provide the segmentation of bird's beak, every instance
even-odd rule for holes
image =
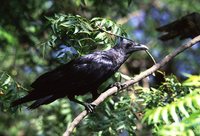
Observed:
[[[137,45],[133,47],[137,50],[148,50],[148,47],[145,45],[141,44],[137,44]]]

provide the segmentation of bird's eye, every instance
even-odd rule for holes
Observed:
[[[132,45],[132,43],[127,43],[126,46],[126,48],[130,48]]]

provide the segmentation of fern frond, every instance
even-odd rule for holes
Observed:
[[[190,77],[183,83],[183,85],[188,86],[200,87],[200,75],[185,75]]]
[[[170,125],[166,125],[159,127],[157,134],[160,135],[165,135],[163,136],[174,134],[172,135],[185,136],[194,136],[198,134],[199,136],[199,127],[198,129],[200,122],[200,111],[198,111],[198,112],[190,114],[190,116],[186,118],[184,118],[181,122],[177,123],[173,123]]]
[[[195,89],[193,92],[181,98],[174,102],[163,107],[159,107],[155,109],[147,110],[144,116],[143,121],[143,122],[147,122],[149,124],[161,123],[162,122],[165,124],[173,123],[173,122],[177,123],[181,121],[184,118],[188,118],[190,114],[200,110],[200,89]]]

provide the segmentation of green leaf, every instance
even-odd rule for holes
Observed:
[[[79,28],[75,26],[74,34],[78,33],[79,32]]]
[[[112,30],[113,33],[116,34],[120,35],[121,34],[118,26],[116,25],[115,24]]]
[[[107,21],[106,19],[102,19],[100,24],[101,28],[103,25],[104,27]]]
[[[186,116],[184,117],[189,117],[189,113],[187,112],[185,108],[184,103],[185,102],[181,101],[180,100],[179,105],[178,107],[181,112],[182,113]]]
[[[170,106],[169,109],[171,116],[175,122],[179,122],[179,118],[176,112],[176,106],[174,104]]]
[[[186,101],[186,106],[188,106],[193,112],[197,111],[193,105],[193,103],[192,99],[188,97],[188,98],[183,99]]]
[[[156,110],[154,112],[153,122],[156,123],[158,123],[160,120],[159,119],[162,108],[163,107],[160,107],[156,108]]]
[[[12,79],[9,75],[8,78],[3,82],[2,86],[4,86],[8,84],[12,81]]]
[[[100,33],[94,38],[96,39],[100,39],[101,40],[105,39],[106,33],[104,32]]]
[[[168,117],[168,108],[164,107],[166,108],[163,108],[161,113],[162,115],[162,117],[165,123],[168,124],[170,123]]]

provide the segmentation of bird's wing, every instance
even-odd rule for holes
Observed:
[[[66,64],[57,68],[54,70],[46,73],[41,76],[34,82],[33,82],[31,86],[36,89],[39,88],[37,89],[49,90],[49,88],[67,88],[83,86],[87,86],[91,85],[91,87],[93,83],[100,82],[105,80],[115,72],[113,68],[113,62],[112,57],[107,56],[106,54],[102,54],[101,52],[97,52],[92,54],[81,57]]]
[[[166,25],[162,26],[158,28],[157,27],[157,31],[161,32],[165,32],[159,39],[163,40],[164,41],[175,38],[176,37],[180,37],[180,39],[191,38],[192,38],[200,34],[200,23],[199,25],[200,18],[200,14],[198,13],[191,13],[173,22]]]

